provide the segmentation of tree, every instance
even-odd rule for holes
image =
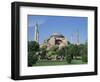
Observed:
[[[39,51],[39,44],[35,41],[29,41],[28,44],[28,52],[37,51],[35,52]]]
[[[65,48],[60,48],[62,49],[58,50],[58,55],[61,56],[65,56]]]
[[[55,51],[51,50],[49,50],[47,56],[49,57],[54,55],[58,55],[57,54]]]
[[[69,46],[71,44],[68,40],[67,42]]]
[[[35,52],[29,52],[28,55],[28,66],[31,66],[37,62],[38,58],[38,56],[33,54],[35,54]]]
[[[72,60],[73,56],[73,45],[71,43],[68,47],[67,46],[65,50],[66,58],[67,63],[69,63],[70,64]]]
[[[40,48],[39,50],[39,44],[38,43],[34,41],[30,41],[29,43],[28,41],[28,66],[31,66],[36,63],[38,59],[38,55],[35,53],[39,52]]]
[[[81,49],[81,53],[82,59],[83,62],[87,62],[88,61],[87,50],[87,43],[85,43]]]
[[[41,59],[45,59],[46,57],[47,49],[47,45],[46,47],[45,45],[41,47],[40,50],[41,54],[40,52]]]
[[[77,59],[78,56],[80,56],[80,50],[79,45],[70,44],[68,47],[68,54],[72,54],[71,55],[72,60],[73,58],[76,59]]]
[[[74,51],[73,55],[75,58],[76,60],[78,55],[79,56],[80,56],[79,52],[80,54],[80,50],[79,45],[74,45],[73,51]]]
[[[73,54],[67,54],[66,59],[67,63],[70,64],[71,64],[72,59],[71,55]]]

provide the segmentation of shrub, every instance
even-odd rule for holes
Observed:
[[[38,58],[37,54],[36,56],[34,52],[29,52],[28,55],[28,66],[31,66],[37,62]]]
[[[83,62],[87,62],[88,60],[88,58],[86,54],[82,54],[82,60]]]
[[[66,59],[67,63],[70,64],[71,64],[72,59],[71,54],[67,54]]]

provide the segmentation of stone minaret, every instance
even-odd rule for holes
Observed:
[[[38,42],[39,44],[39,27],[37,22],[35,25],[35,32],[34,41]]]
[[[74,42],[73,39],[74,41],[73,36],[73,32],[71,35],[71,43],[74,44]]]
[[[79,30],[77,30],[76,35],[76,44],[79,45]]]

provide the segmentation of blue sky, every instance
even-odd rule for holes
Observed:
[[[42,43],[44,40],[49,38],[54,32],[59,33],[65,36],[68,40],[69,41],[71,42],[71,37],[73,33],[74,44],[75,42],[77,29],[79,32],[79,43],[85,43],[87,39],[87,36],[88,32],[87,34],[88,24],[88,18],[86,17],[82,17],[66,16],[55,16],[39,15],[28,15],[28,41],[34,40],[34,26],[36,22],[39,24],[39,43]]]

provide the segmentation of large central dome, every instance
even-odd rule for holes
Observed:
[[[51,37],[55,36],[53,37],[63,37],[63,38],[65,37],[61,34],[57,33],[53,33],[51,36]]]

